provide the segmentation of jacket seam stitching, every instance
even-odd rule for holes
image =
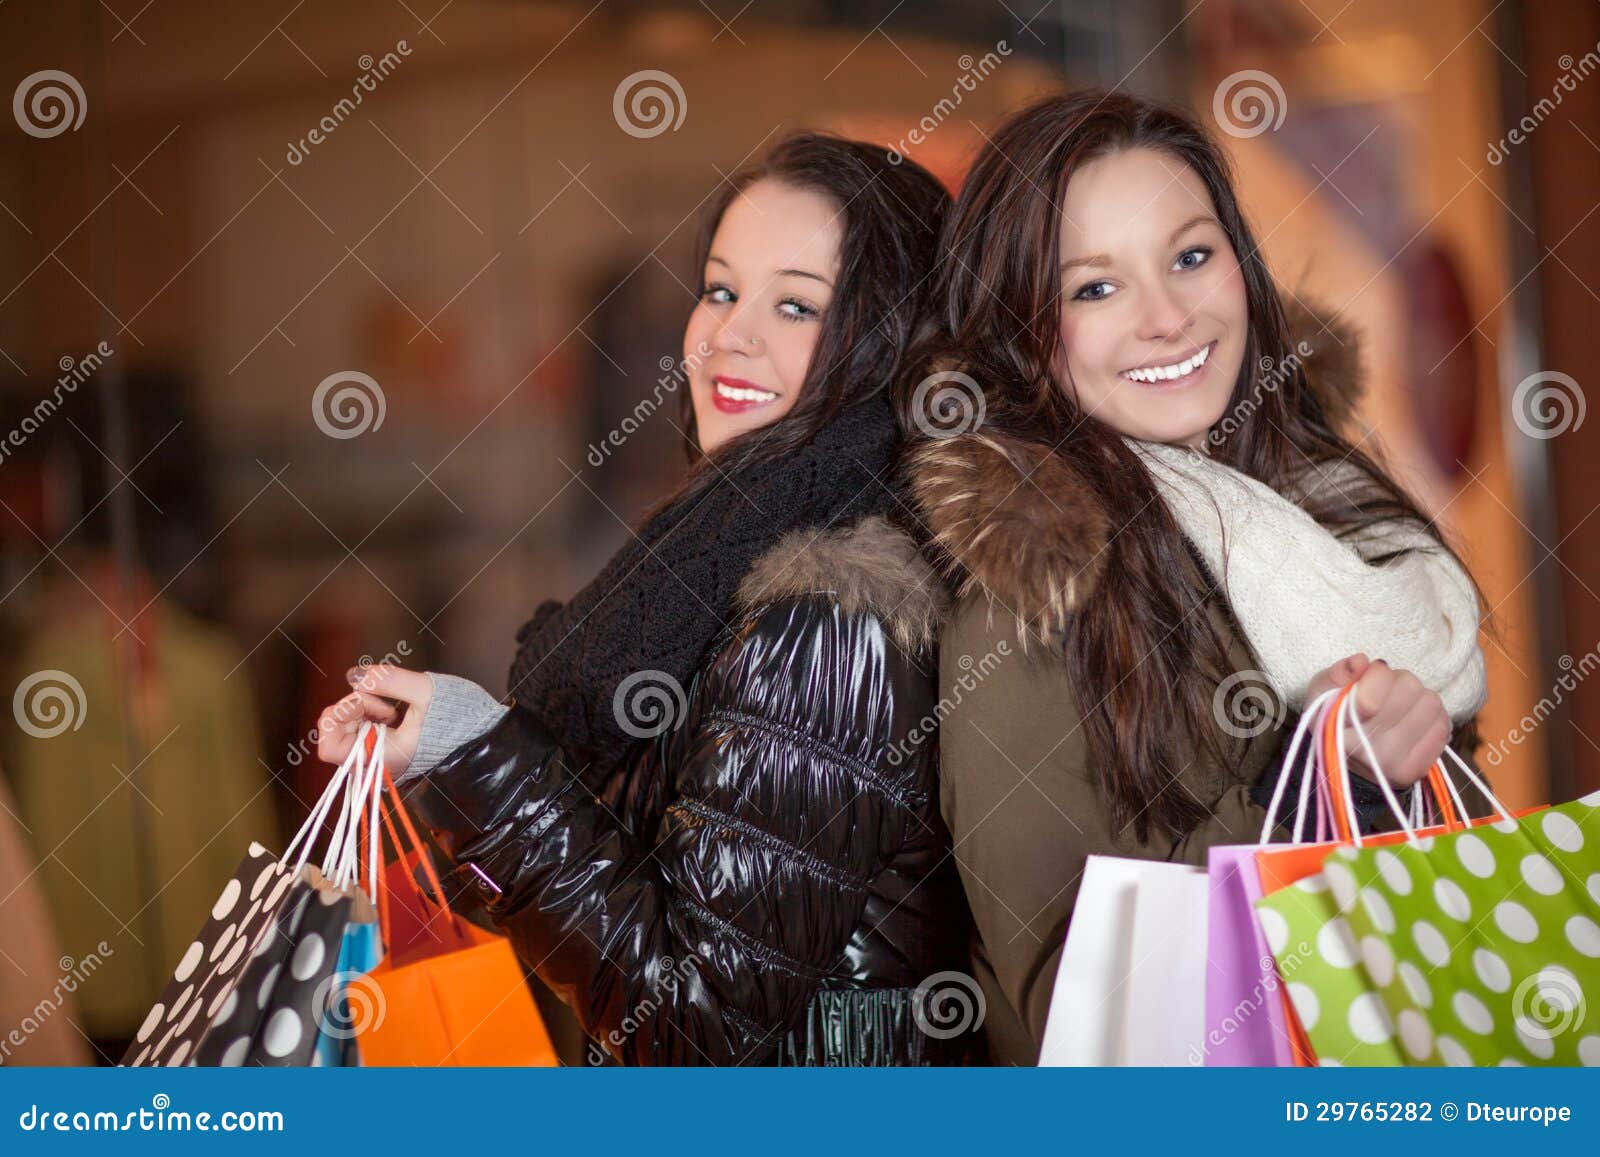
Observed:
[[[801,980],[819,981],[828,977],[830,973],[809,965],[771,944],[759,939],[703,906],[679,893],[673,901],[686,911],[735,941],[764,964],[778,968]]]
[[[835,746],[816,739],[787,724],[737,708],[718,706],[709,709],[706,714],[713,721],[739,724],[779,737],[849,771],[897,804],[908,807],[921,799],[917,794],[889,781],[863,761],[847,754]]]
[[[868,890],[868,882],[865,878],[835,866],[789,841],[733,816],[700,800],[689,797],[682,797],[668,807],[668,811],[681,810],[713,823],[720,824],[754,842],[766,847],[820,879],[837,886],[864,892]]]

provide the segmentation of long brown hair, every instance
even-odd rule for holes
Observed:
[[[915,334],[926,327],[934,257],[951,198],[931,172],[909,160],[896,161],[889,149],[818,132],[800,132],[780,142],[753,166],[728,179],[703,214],[695,252],[697,293],[705,294],[704,269],[717,228],[733,199],[759,180],[772,179],[792,187],[820,192],[837,206],[844,222],[839,274],[800,393],[793,407],[778,421],[731,438],[708,456],[699,449],[690,390],[682,390],[680,412],[691,468],[681,486],[655,509],[696,499],[704,490],[753,463],[778,459],[808,442],[843,406],[889,392]]]
[[[1054,378],[1051,364],[1060,344],[1060,210],[1070,178],[1085,162],[1137,146],[1159,150],[1187,164],[1203,181],[1242,268],[1249,313],[1246,353],[1226,414],[1243,416],[1211,430],[1210,456],[1286,493],[1315,464],[1336,464],[1360,477],[1356,486],[1322,487],[1297,499],[1318,522],[1343,537],[1391,520],[1416,519],[1450,552],[1437,528],[1387,472],[1334,428],[1295,355],[1279,293],[1238,204],[1227,158],[1201,128],[1183,112],[1127,95],[1090,90],[1046,97],[1007,119],[978,157],[945,224],[936,277],[937,317],[920,339],[895,389],[903,429],[915,429],[915,385],[936,364],[959,364],[984,390],[985,426],[1064,455],[1101,504],[1114,531],[1101,563],[1112,581],[1098,582],[1068,624],[1064,647],[1100,784],[1118,830],[1131,824],[1143,839],[1152,827],[1181,836],[1205,816],[1203,803],[1172,782],[1189,763],[1209,757],[1219,765],[1240,758],[1242,743],[1230,743],[1216,716],[1215,691],[1232,670],[1225,639],[1204,609],[1214,599],[1227,608],[1159,495],[1147,468],[1113,428],[1091,418]],[[1264,388],[1258,370],[1273,376]]]

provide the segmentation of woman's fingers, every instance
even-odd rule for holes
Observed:
[[[357,730],[361,721],[359,698],[353,694],[326,708],[320,713],[317,725],[317,757],[325,762],[336,764],[342,763],[354,743]]]
[[[1448,738],[1448,719],[1439,696],[1423,688],[1414,678],[1399,678],[1389,699],[1373,721],[1363,723],[1384,776],[1392,784],[1406,788],[1423,776],[1438,756]]]
[[[361,724],[368,721],[392,727],[399,721],[400,713],[398,708],[375,695],[359,691],[353,692],[320,712],[317,728],[318,734],[317,754],[319,759],[336,764],[342,763],[350,752]]]
[[[317,751],[318,759],[338,765],[349,755],[361,724],[370,721],[392,729],[389,762],[397,772],[408,764],[424,714],[432,695],[432,681],[425,672],[413,671],[387,664],[349,668],[346,675],[354,688],[351,693],[323,710],[319,717]]]
[[[1396,731],[1394,742],[1399,750],[1396,757],[1397,771],[1406,787],[1423,777],[1440,756],[1449,737],[1449,719],[1438,696],[1432,693],[1424,691]]]
[[[1388,705],[1395,681],[1395,671],[1381,659],[1371,663],[1357,681],[1354,694],[1355,708],[1362,723],[1375,722]]]
[[[368,692],[358,690],[352,694],[357,697],[361,705],[363,718],[372,722],[390,727],[398,726],[401,718],[401,709],[387,700]]]
[[[425,706],[432,694],[432,683],[426,672],[413,671],[388,664],[379,664],[367,667],[353,667],[346,674],[353,687],[358,691],[419,706]]]
[[[1364,653],[1358,653],[1340,660],[1317,675],[1309,684],[1306,696],[1308,702],[1315,699],[1321,694],[1329,690],[1345,687],[1362,676],[1371,663]]]

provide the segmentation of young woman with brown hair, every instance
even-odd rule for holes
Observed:
[[[1034,1063],[1085,857],[1097,853],[1203,863],[1210,845],[1255,842],[1286,715],[1325,688],[1351,683],[1383,776],[1404,788],[1426,773],[1456,725],[1462,747],[1485,693],[1477,589],[1432,523],[1379,464],[1339,429],[1356,392],[1352,336],[1302,320],[1298,336],[1244,218],[1222,153],[1187,116],[1122,94],[1083,92],[1047,98],[1006,121],[977,160],[946,225],[939,263],[938,322],[901,378],[903,424],[930,427],[928,380],[965,382],[972,421],[952,436],[926,437],[909,452],[909,480],[936,551],[961,596],[941,642],[941,683],[953,707],[941,724],[942,804],[979,931],[974,968],[988,995],[988,1034],[996,1061]],[[1006,641],[1012,656],[971,669]]]

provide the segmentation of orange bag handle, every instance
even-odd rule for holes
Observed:
[[[397,852],[400,863],[405,861],[408,841],[411,850],[415,851],[436,898],[438,907],[448,916],[454,931],[461,932],[460,918],[450,907],[441,881],[394,783],[385,763],[381,769],[383,787],[378,796],[378,814]],[[387,874],[381,871],[378,875],[378,891],[380,928],[387,944],[390,936],[391,920]],[[368,855],[382,856],[382,847],[372,848],[370,844],[370,800],[363,800],[360,831],[367,837],[360,842],[362,871],[366,870]],[[376,729],[369,731],[366,738],[367,754],[371,757],[376,741]],[[403,840],[394,823],[393,815],[397,815],[408,840]],[[415,888],[416,894],[426,899],[420,888]],[[408,871],[407,878],[414,882]]]
[[[1338,722],[1342,705],[1354,690],[1356,683],[1351,683],[1340,692],[1328,713],[1323,728],[1323,761],[1332,807],[1335,831],[1340,843],[1351,844],[1356,838],[1350,827],[1343,776],[1334,772],[1338,766]],[[1453,805],[1445,780],[1442,761],[1435,761],[1426,778],[1445,830],[1458,830],[1467,826]]]

